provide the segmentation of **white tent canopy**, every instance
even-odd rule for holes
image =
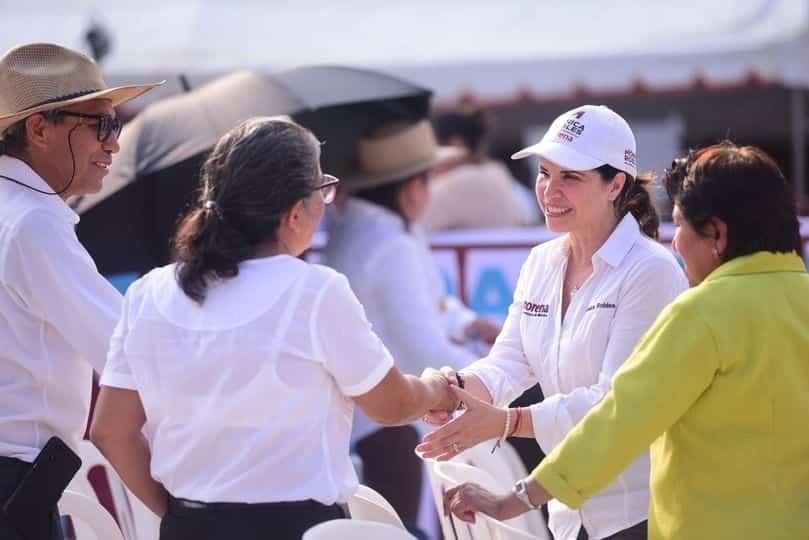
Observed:
[[[306,64],[335,63],[383,69],[434,89],[440,99],[453,99],[468,91],[484,99],[508,99],[526,93],[538,98],[563,97],[577,91],[620,92],[640,88],[652,90],[688,88],[695,84],[723,86],[763,80],[799,87],[809,87],[809,0],[682,0],[656,3],[643,0],[578,0],[572,3],[547,0],[452,0],[394,3],[369,0],[238,1],[198,0],[83,1],[41,0],[13,3],[0,0],[0,50],[29,41],[51,41],[85,49],[84,34],[94,20],[110,34],[114,46],[103,66],[110,82],[125,79],[144,80],[184,73],[201,80],[241,68],[271,71]]]

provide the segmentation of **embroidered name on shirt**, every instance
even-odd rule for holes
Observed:
[[[537,317],[548,317],[549,313],[549,304],[539,304],[527,301],[524,301],[523,314],[530,316]]]
[[[589,312],[596,309],[616,309],[616,305],[611,303],[599,303],[601,302],[591,305],[586,308],[585,312]]]

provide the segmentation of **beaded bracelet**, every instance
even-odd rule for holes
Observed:
[[[511,416],[511,408],[507,406],[506,411],[506,416],[504,428],[502,436],[497,440],[494,446],[491,451],[491,453],[494,453],[496,449],[500,447],[501,443],[505,440],[508,435],[509,430],[510,426]]]

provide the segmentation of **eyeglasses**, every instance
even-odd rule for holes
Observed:
[[[314,191],[319,190],[323,198],[324,204],[329,204],[333,202],[336,196],[338,186],[340,181],[337,177],[327,174],[323,174],[322,177],[321,183]]]
[[[57,111],[58,115],[76,117],[82,119],[97,120],[97,138],[99,142],[104,143],[108,141],[110,137],[114,134],[117,140],[121,132],[123,124],[119,118],[104,114],[95,115],[91,114],[85,114],[68,111]]]

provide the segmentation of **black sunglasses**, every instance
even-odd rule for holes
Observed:
[[[110,136],[114,134],[116,139],[119,137],[123,125],[120,119],[106,114],[97,114],[99,115],[78,113],[69,111],[57,111],[58,115],[75,117],[83,119],[97,120],[97,140],[102,143],[109,141]]]

